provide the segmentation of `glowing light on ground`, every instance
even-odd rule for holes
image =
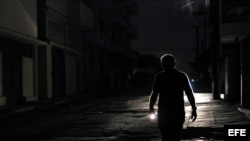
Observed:
[[[150,113],[150,118],[151,120],[155,120],[156,118],[156,114],[152,113],[151,115]]]
[[[213,100],[212,93],[194,93],[194,98],[195,96],[196,103],[205,103],[210,101]],[[184,99],[186,104],[189,104],[188,100],[186,95],[184,95]]]

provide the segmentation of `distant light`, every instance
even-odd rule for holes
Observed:
[[[224,98],[225,94],[222,93],[221,92],[220,97],[223,101],[225,97]]]
[[[195,80],[193,79],[191,79],[191,82],[195,82]]]

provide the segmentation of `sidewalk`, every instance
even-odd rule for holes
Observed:
[[[213,97],[211,93],[196,93],[195,95],[197,106],[197,114],[198,114],[197,118],[195,122],[191,122],[186,121],[184,124],[184,135],[183,139],[190,140],[223,140],[224,132],[224,125],[250,125],[250,119],[246,117],[243,113],[238,110],[238,106],[236,105],[232,105],[222,100],[213,100]],[[187,113],[186,118],[187,119],[189,115],[191,107],[187,105],[186,109]]]
[[[29,112],[35,110],[49,110],[53,108],[67,104],[69,104],[74,103],[74,104],[78,103],[82,103],[85,101],[87,101],[93,99],[97,97],[105,97],[106,92],[107,93],[110,94],[107,96],[111,96],[114,95],[118,93],[122,94],[127,92],[128,91],[132,90],[134,89],[129,87],[124,89],[119,90],[107,91],[101,91],[103,92],[99,94],[95,93],[87,93],[84,95],[74,95],[61,98],[53,99],[40,100],[36,101],[28,102],[21,104],[12,105],[8,105],[0,106],[0,118],[3,117],[10,115],[21,114],[19,113]]]
[[[35,101],[23,103],[24,104],[8,105],[0,106],[0,118],[2,117],[6,117],[6,116],[19,114],[36,110],[50,110],[59,106],[61,106],[67,104],[82,102],[85,100],[86,101],[92,99],[93,99],[94,95],[93,96],[89,95],[72,95],[74,96],[70,96],[62,98],[54,99],[50,99]]]

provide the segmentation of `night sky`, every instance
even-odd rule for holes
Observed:
[[[135,51],[139,51],[141,55],[144,54],[152,54],[158,57],[166,53],[171,53],[176,56],[177,64],[178,68],[189,73],[190,69],[189,63],[192,62],[195,55],[196,42],[195,33],[195,29],[190,27],[198,25],[197,21],[195,19],[191,13],[190,9],[194,9],[198,7],[198,2],[192,2],[193,5],[187,4],[191,0],[136,0],[138,8],[138,14],[132,18],[133,24],[137,27],[138,33],[138,40],[132,40],[132,47]]]

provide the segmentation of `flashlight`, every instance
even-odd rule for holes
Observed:
[[[151,120],[155,120],[157,116],[157,114],[155,113],[151,113],[149,117]]]

